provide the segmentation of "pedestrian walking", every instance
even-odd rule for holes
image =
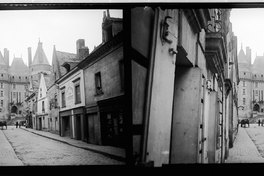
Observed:
[[[262,127],[263,125],[264,120],[262,118],[261,125]]]
[[[18,122],[16,122],[16,129],[18,126]]]
[[[259,118],[258,123],[258,125],[259,127],[261,122]]]

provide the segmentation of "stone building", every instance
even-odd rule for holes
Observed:
[[[8,119],[13,118],[18,116],[21,117],[25,115],[25,109],[23,103],[26,97],[26,91],[29,84],[29,77],[30,73],[28,67],[24,64],[23,59],[18,57],[14,57],[14,58],[11,65],[9,65],[9,51],[6,49],[4,49],[4,56],[3,56],[0,51],[0,118],[4,119]]]
[[[64,133],[59,131],[62,131],[67,128],[65,127],[62,129],[60,128],[59,113],[61,107],[59,106],[59,102],[58,102],[60,97],[59,90],[59,86],[57,81],[66,74],[73,68],[82,60],[89,54],[89,50],[87,46],[85,46],[85,40],[83,39],[78,39],[76,42],[76,54],[67,52],[57,51],[55,47],[55,45],[53,49],[52,66],[52,73],[54,81],[54,83],[49,87],[48,88],[48,94],[50,106],[49,117],[50,123],[51,125],[49,130],[57,134],[61,134]]]
[[[27,91],[27,96],[26,100],[27,108],[26,106],[27,112],[27,121],[33,125],[31,127],[35,129],[39,129],[38,126],[37,121],[38,115],[37,117],[38,106],[39,84],[40,84],[41,76],[44,75],[44,79],[49,79],[49,78],[52,74],[52,68],[48,61],[47,57],[43,49],[43,43],[39,41],[38,44],[33,60],[32,62],[32,58],[31,47],[28,48],[28,58],[29,78],[29,88]]]
[[[131,77],[132,93],[131,97],[132,103],[133,155],[134,163],[158,166],[165,164],[188,163],[223,163],[228,156],[230,133],[234,131],[234,120],[230,120],[231,114],[230,109],[237,109],[237,104],[233,103],[237,95],[234,89],[239,81],[237,74],[236,59],[236,41],[229,21],[230,9],[169,9],[157,7],[138,7],[131,10],[131,46],[130,59]]]
[[[241,47],[238,56],[239,72],[239,76],[241,80],[238,93],[239,95],[238,103],[240,108],[239,109],[239,117],[242,118],[251,118],[255,117],[259,118],[263,118],[264,112],[263,92],[264,90],[264,69],[263,71],[264,65],[264,56],[256,56],[254,61],[252,65],[252,61],[251,50],[249,47],[246,47],[246,53],[245,53],[241,43]]]
[[[59,86],[60,122],[60,132],[61,136],[69,136],[75,139],[79,139],[93,144],[102,145],[109,145],[124,148],[125,143],[124,132],[124,77],[123,52],[123,42],[122,23],[122,19],[110,17],[108,11],[104,14],[102,28],[103,39],[102,43],[98,46],[78,64],[74,65],[74,63],[66,62],[62,65],[69,71],[56,82]]]

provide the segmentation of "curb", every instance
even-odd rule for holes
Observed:
[[[89,151],[90,151],[101,154],[112,159],[118,160],[119,161],[124,162],[127,160],[123,157],[111,154],[97,150],[95,150],[90,148],[82,147],[69,143],[68,142],[57,139],[47,136],[31,131],[28,130],[23,128],[19,128],[24,130],[40,136],[44,137],[60,142],[67,144],[71,146],[72,146],[83,149]]]

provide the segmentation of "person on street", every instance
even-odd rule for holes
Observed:
[[[16,129],[18,126],[18,122],[16,122]]]
[[[258,123],[258,125],[259,127],[261,122],[259,118]]]

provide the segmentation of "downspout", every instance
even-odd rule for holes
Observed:
[[[151,46],[149,67],[148,71],[146,89],[145,103],[145,107],[143,127],[144,131],[143,132],[142,142],[143,141],[142,147],[142,151],[141,162],[144,163],[146,162],[146,156],[148,155],[147,150],[148,135],[150,112],[151,97],[153,81],[154,66],[155,58],[156,47],[157,37],[157,33],[159,25],[158,23],[159,17],[159,10],[157,7],[155,10],[154,22],[153,26],[152,43],[151,41],[152,46]]]

